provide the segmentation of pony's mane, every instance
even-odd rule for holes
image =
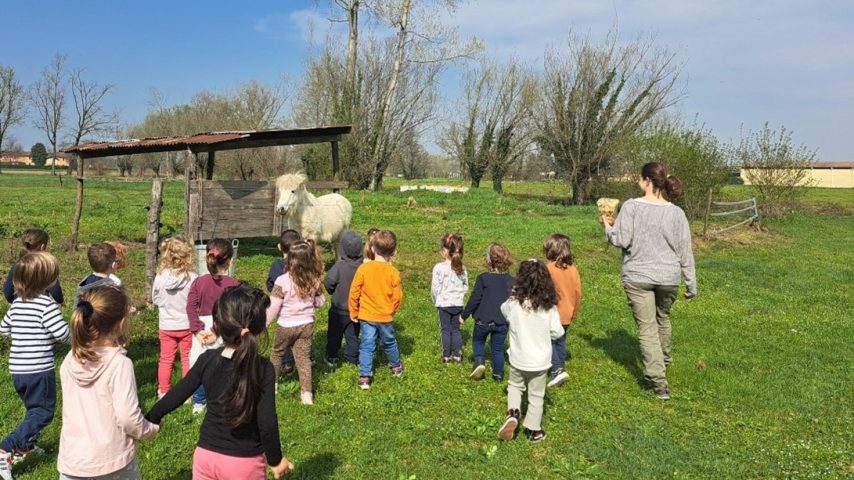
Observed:
[[[300,186],[305,184],[306,180],[306,175],[299,173],[294,174],[286,174],[281,176],[277,178],[276,183],[276,188],[281,191],[284,190],[297,190]]]

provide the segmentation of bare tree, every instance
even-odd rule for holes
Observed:
[[[70,75],[71,90],[76,116],[76,122],[72,133],[73,145],[79,145],[81,140],[91,134],[106,131],[115,126],[117,122],[117,114],[104,112],[102,102],[104,98],[112,89],[112,84],[100,85],[96,82],[84,80],[82,76],[83,69],[76,69]],[[75,211],[72,219],[71,232],[68,242],[68,247],[72,250],[77,250],[78,244],[80,219],[82,214],[84,187],[84,162],[82,158],[78,158],[76,162],[77,177]]]
[[[467,172],[474,188],[478,188],[485,173],[490,170],[495,191],[502,193],[502,180],[512,165],[518,161],[531,143],[530,113],[536,99],[536,79],[514,59],[501,67],[483,59],[477,67],[469,70],[465,76],[465,97],[461,106],[465,116],[460,122],[452,122],[444,134],[442,144],[447,153],[456,157]]]
[[[3,141],[8,129],[11,127],[22,123],[26,115],[25,100],[25,92],[23,86],[16,80],[14,68],[0,65],[0,152],[3,152]]]
[[[563,53],[554,51],[546,53],[542,101],[536,117],[538,129],[537,142],[546,153],[552,155],[565,172],[572,187],[572,203],[586,203],[591,180],[607,166],[616,145],[661,111],[672,105],[682,97],[676,89],[681,67],[675,60],[674,54],[655,45],[652,39],[641,39],[618,45],[616,31],[611,31],[603,43],[594,44],[589,37],[571,34],[567,50]]]
[[[44,131],[51,146],[51,155],[52,161],[51,172],[54,176],[59,132],[63,126],[63,117],[65,102],[64,67],[66,59],[65,55],[56,55],[52,63],[42,72],[42,76],[33,86],[30,93],[30,99],[37,113],[37,117],[34,122],[34,126]]]

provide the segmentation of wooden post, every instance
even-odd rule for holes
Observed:
[[[339,150],[338,141],[332,141],[331,144],[332,159],[333,175],[333,180],[336,181],[340,180],[339,175],[340,166],[339,163]]]
[[[207,153],[206,169],[206,173],[205,180],[212,180],[213,176],[215,160],[215,151],[211,151]]]
[[[710,211],[712,202],[712,189],[709,189],[708,194],[706,213],[705,215],[703,231],[703,237],[707,239],[707,228],[710,215]]]
[[[184,233],[189,236],[190,234],[190,183],[195,177],[196,167],[199,161],[199,157],[197,152],[192,152],[192,159],[187,159],[184,176],[185,185],[184,192]]]
[[[160,238],[160,223],[162,204],[162,178],[155,178],[152,183],[151,202],[148,208],[148,214],[146,244],[145,279],[145,297],[148,304],[151,305],[151,291],[156,272]]]
[[[68,242],[68,249],[72,251],[77,251],[78,245],[80,220],[82,215],[82,211],[84,194],[84,158],[78,155],[77,160],[77,182],[75,208],[72,221],[71,232]]]

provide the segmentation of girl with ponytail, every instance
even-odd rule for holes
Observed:
[[[431,293],[432,299],[438,311],[439,317],[440,334],[443,351],[443,363],[452,362],[462,363],[462,338],[460,329],[463,319],[461,315],[464,304],[464,296],[468,289],[468,279],[467,272],[463,263],[463,251],[464,243],[462,235],[448,233],[443,236],[440,246],[443,261],[435,265],[432,272]]]
[[[62,425],[57,466],[61,480],[73,480],[81,478],[116,479],[140,479],[140,473],[135,457],[135,441],[152,437],[158,433],[160,426],[145,419],[140,409],[132,361],[126,355],[125,345],[127,337],[130,303],[124,291],[113,284],[95,287],[83,293],[71,317],[71,353],[65,357],[60,370],[60,377],[63,394]]]
[[[293,469],[293,465],[282,454],[275,404],[275,379],[273,365],[260,354],[260,347],[257,336],[266,332],[265,311],[270,303],[270,299],[259,290],[243,283],[224,290],[213,308],[213,323],[223,342],[222,346],[204,351],[185,377],[154,406],[145,418],[158,424],[164,416],[178,408],[198,387],[203,386],[208,395],[209,401],[193,460],[193,478],[230,480],[238,478],[250,480],[266,479],[266,465],[269,465],[276,479]]]
[[[670,346],[671,328],[669,313],[683,277],[687,287],[685,298],[693,298],[697,293],[697,285],[689,225],[683,210],[670,202],[682,195],[682,186],[679,180],[666,172],[664,165],[654,162],[643,165],[638,183],[644,197],[629,199],[623,206],[613,226],[604,222],[605,234],[610,243],[623,249],[622,283],[639,330],[639,340],[644,366],[644,378],[658,399],[666,400],[670,398],[669,387],[666,378],[666,367],[671,363],[671,350]]]
[[[227,288],[236,286],[240,283],[228,275],[234,253],[232,245],[228,240],[220,238],[213,238],[207,245],[206,261],[208,273],[197,278],[193,281],[187,295],[186,312],[189,323],[189,329],[192,335],[192,341],[189,360],[191,367],[206,349],[215,348],[221,345],[221,341],[213,330],[213,308],[222,293]],[[206,401],[204,389],[199,389],[193,397],[193,413],[200,413],[204,410]]]

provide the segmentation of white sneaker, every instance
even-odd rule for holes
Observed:
[[[301,395],[301,400],[302,404],[307,405],[313,405],[313,396],[312,392],[302,391],[300,397]]]
[[[205,404],[198,403],[194,403],[192,409],[193,416],[194,415],[196,415],[204,413],[206,406]]]
[[[5,480],[13,480],[12,469],[12,454],[9,452],[0,452],[0,479]]]
[[[569,375],[563,370],[561,370],[548,382],[547,387],[554,387],[559,386],[569,380]]]
[[[479,380],[483,378],[486,367],[482,364],[476,366],[470,374],[470,378],[472,379]]]

